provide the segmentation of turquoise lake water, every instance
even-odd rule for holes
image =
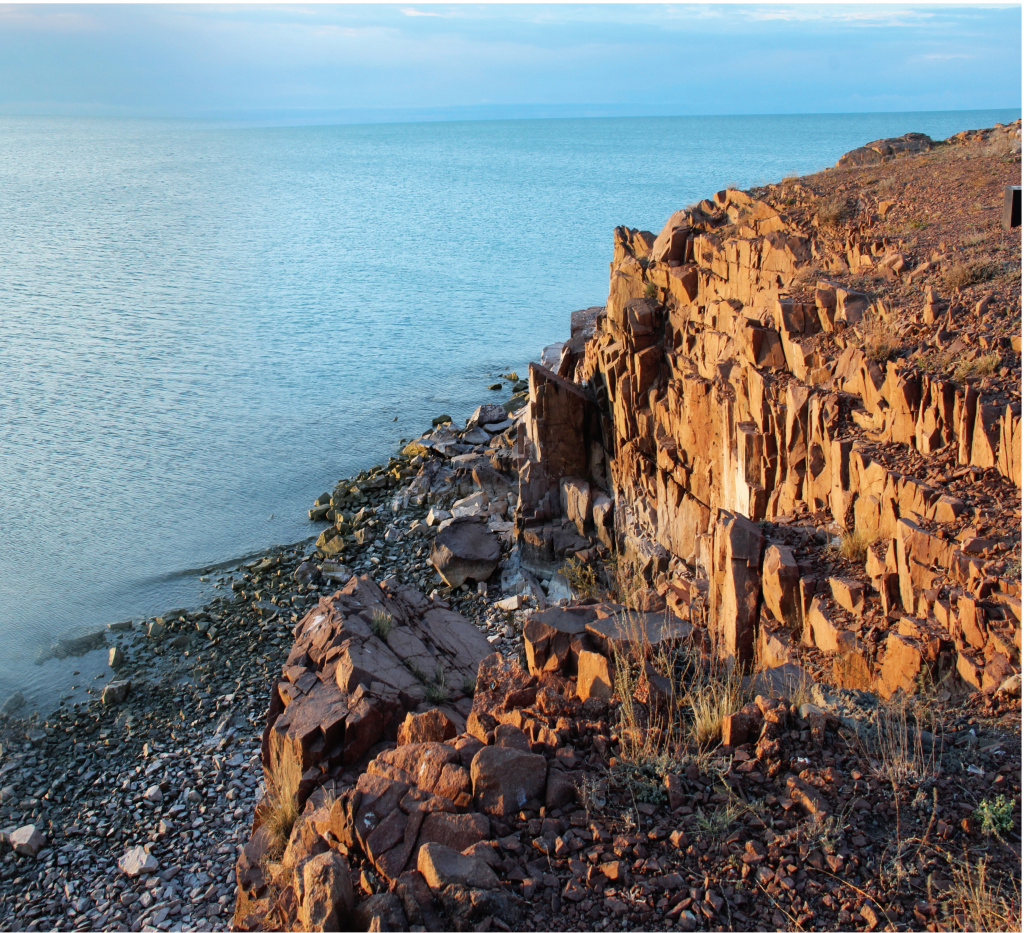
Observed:
[[[91,119],[0,118],[0,689],[0,702],[16,688],[45,708],[85,660],[31,663],[56,636],[199,602],[208,594],[188,570],[310,535],[305,510],[336,479],[384,459],[441,411],[462,419],[480,402],[494,399],[485,387],[500,372],[524,367],[547,344],[566,338],[571,310],[604,303],[613,229],[618,223],[658,231],[672,211],[728,185],[749,186],[823,168],[864,141],[916,130],[938,137],[1019,117],[1020,110],[906,114],[548,120],[267,128]]]

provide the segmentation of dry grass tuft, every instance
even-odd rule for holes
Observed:
[[[999,271],[999,267],[991,263],[979,260],[955,264],[946,271],[943,277],[945,287],[956,290],[964,288],[993,278]]]
[[[266,826],[272,840],[270,851],[275,859],[283,853],[288,842],[292,828],[299,814],[298,793],[302,775],[300,762],[292,755],[285,755],[283,761],[279,761],[276,770],[271,774],[267,792],[263,802],[264,810],[262,825]]]
[[[943,896],[946,908],[946,919],[949,929],[968,931],[1004,931],[1021,929],[1021,910],[1019,890],[1011,883],[1005,894],[1000,881],[993,885],[990,878],[986,859],[979,859],[973,867],[968,861],[953,866],[953,884]]]
[[[394,622],[392,616],[383,610],[378,609],[373,611],[370,624],[370,628],[377,637],[386,642],[389,635],[393,628]]]
[[[651,649],[641,617],[629,614],[631,630],[627,649],[615,653],[615,692],[619,699],[619,732],[621,757],[637,766],[654,761],[663,772],[668,759],[677,759],[690,750],[700,752],[720,739],[722,718],[741,708],[751,697],[744,687],[741,667],[704,658],[694,647],[681,645]]]
[[[969,378],[989,376],[996,372],[1002,360],[999,354],[993,353],[976,358],[963,360],[958,364],[953,373],[954,380],[961,382]]]
[[[873,314],[864,319],[857,327],[861,346],[866,356],[877,364],[884,367],[885,363],[899,353],[902,348],[902,343],[894,332],[892,326],[884,322],[877,316]]]
[[[929,733],[928,749],[923,734],[926,730],[922,715],[901,691],[879,708],[875,723],[872,752],[877,762],[875,773],[895,787],[921,784],[932,779],[939,773],[939,759]]]
[[[841,538],[839,549],[841,556],[845,559],[855,563],[863,564],[866,559],[868,548],[874,541],[858,529],[853,530],[844,532]]]
[[[743,686],[742,670],[738,664],[727,667],[719,662],[698,666],[686,692],[685,701],[690,710],[688,737],[698,748],[705,747],[720,739],[722,719],[726,716],[739,711],[749,698]]]
[[[853,206],[848,198],[836,195],[820,201],[818,208],[818,216],[819,224],[826,226],[837,226],[852,217],[854,212]]]
[[[987,232],[976,230],[964,236],[963,240],[963,244],[968,247],[972,247],[977,246],[989,240],[991,235]]]

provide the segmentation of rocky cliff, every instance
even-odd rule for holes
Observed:
[[[607,541],[661,597],[683,606],[698,596],[707,606],[711,637],[719,654],[764,668],[796,659],[830,673],[839,685],[893,693],[952,667],[977,690],[997,687],[1020,666],[1020,232],[995,226],[1002,184],[1020,173],[969,149],[1020,137],[1018,125],[936,146],[919,138],[868,144],[877,161],[868,169],[837,170],[751,192],[727,190],[673,215],[659,234],[617,228],[607,308],[583,349],[566,346],[557,373],[531,368],[531,405],[521,442],[526,465],[517,525],[527,556],[550,559],[552,535],[566,518]],[[879,172],[882,154],[931,152],[898,159]]]
[[[581,929],[620,925],[690,929],[971,925],[970,910],[958,900],[977,878],[954,864],[955,848],[988,841],[997,811],[1003,838],[1019,838],[1020,546],[1020,234],[998,224],[1003,187],[1020,177],[1020,123],[935,142],[916,134],[866,145],[826,172],[746,192],[726,190],[674,214],[660,233],[617,228],[607,306],[574,314],[559,360],[530,368],[528,397],[478,410],[463,429],[439,423],[377,477],[390,500],[368,516],[357,489],[322,497],[310,517],[332,521],[319,540],[322,562],[305,570],[346,584],[304,615],[271,702],[262,749],[267,788],[238,867],[238,929]],[[397,578],[379,556],[409,539],[421,564]],[[906,882],[907,838],[919,839],[912,874],[929,876],[928,895]],[[1004,732],[978,740],[976,716],[1001,716]],[[987,865],[1016,872],[1012,848],[995,848]],[[341,557],[382,571],[380,583],[341,564]]]

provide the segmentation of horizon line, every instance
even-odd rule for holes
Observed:
[[[752,112],[736,113],[685,113],[659,112],[649,105],[643,113],[610,112],[600,113],[569,112],[590,109],[628,111],[630,104],[479,104],[405,108],[389,107],[274,112],[248,115],[236,112],[224,112],[209,114],[144,114],[26,111],[0,109],[0,118],[108,120],[150,122],[203,123],[255,128],[317,127],[392,124],[396,125],[431,122],[527,122],[546,120],[657,119],[718,119],[737,118],[895,115],[1015,111],[1020,119],[1021,105],[965,107],[932,109],[885,109]]]

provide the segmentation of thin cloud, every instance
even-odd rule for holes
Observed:
[[[443,15],[437,12],[421,10],[414,8],[401,8],[400,12],[405,15],[411,17],[438,17]]]

